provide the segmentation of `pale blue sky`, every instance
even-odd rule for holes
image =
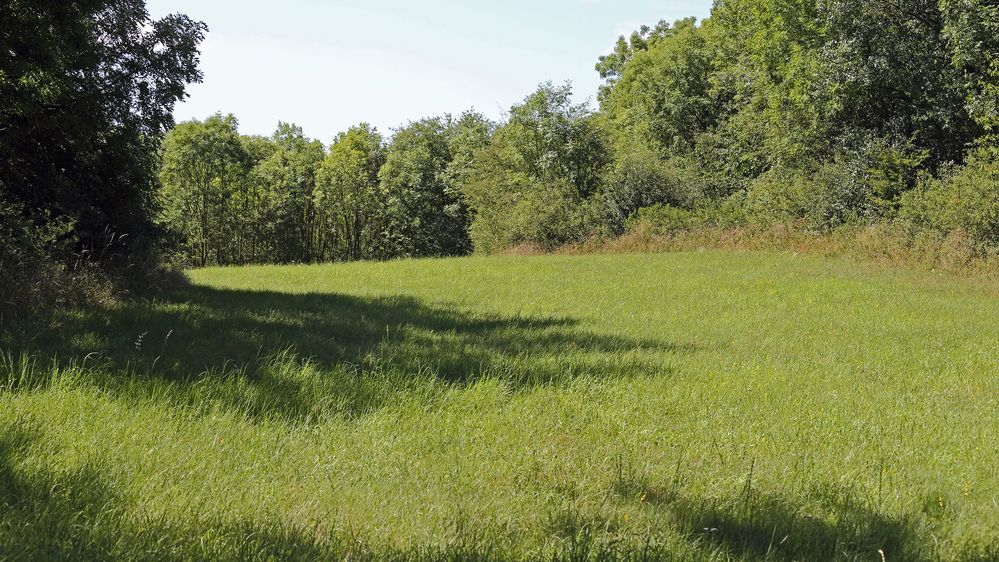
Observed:
[[[627,34],[644,23],[709,15],[711,0],[510,0],[490,2],[447,0],[147,0],[153,17],[180,11],[211,26],[201,53],[205,82],[190,88],[191,98],[177,107],[176,119],[202,118],[217,111],[236,114],[244,133],[270,134],[279,120],[299,123],[308,135],[328,143],[337,132],[362,121],[372,123],[385,133],[411,120],[474,108],[495,119],[545,80],[573,82],[578,100],[594,98],[600,80],[593,68],[599,56],[609,51],[618,35]]]

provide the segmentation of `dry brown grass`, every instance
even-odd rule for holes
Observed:
[[[926,231],[914,232],[904,227],[888,224],[846,227],[825,233],[816,233],[796,224],[779,224],[770,226],[757,225],[726,229],[709,227],[663,234],[640,226],[619,237],[597,237],[550,252],[532,245],[522,245],[506,250],[503,255],[539,255],[550,253],[573,255],[587,254],[652,253],[705,250],[762,251],[779,251],[831,257],[845,257],[888,267],[931,271],[965,277],[981,277],[999,280],[999,252],[982,248],[963,231],[955,231],[946,236]]]

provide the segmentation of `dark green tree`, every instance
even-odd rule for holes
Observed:
[[[386,161],[379,174],[387,200],[388,231],[394,250],[392,255],[421,256],[440,256],[463,255],[471,252],[472,248],[468,233],[470,219],[464,195],[460,188],[468,173],[468,167],[488,141],[490,124],[479,114],[468,112],[456,119],[448,116],[417,121],[397,131],[387,152]]]
[[[377,176],[385,160],[385,146],[382,136],[371,125],[361,124],[337,136],[318,170],[314,201],[318,213],[324,260],[356,260],[370,258],[386,257],[386,196]]]
[[[550,247],[582,239],[593,225],[592,203],[599,193],[610,158],[605,134],[586,105],[573,104],[570,85],[557,86],[547,83],[510,110],[508,121],[497,129],[488,147],[481,151],[465,189],[473,214],[471,235],[477,249],[488,252],[521,243],[529,243]]]
[[[180,14],[157,20],[150,18],[143,0],[80,0],[57,2],[30,0],[6,0],[0,4],[0,163],[0,192],[37,222],[69,221],[77,248],[95,248],[113,240],[123,242],[115,249],[135,251],[152,240],[158,148],[163,134],[172,126],[173,105],[184,97],[186,84],[200,81],[198,46],[206,30],[205,25]]]
[[[999,3],[989,0],[942,0],[940,4],[945,20],[945,35],[949,42],[954,65],[966,79],[968,112],[979,124],[993,134],[999,132]]]

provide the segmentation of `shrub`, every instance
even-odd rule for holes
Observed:
[[[779,169],[770,170],[752,182],[747,197],[747,211],[754,221],[767,225],[792,222],[803,219],[811,229],[827,231],[847,224],[859,222],[872,214],[871,189],[865,178],[864,172],[857,159],[838,160],[820,165],[812,173]]]
[[[626,221],[639,209],[656,206],[666,206],[679,209],[691,209],[699,196],[697,187],[701,180],[698,174],[689,168],[686,163],[678,159],[665,161],[651,152],[636,152],[620,158],[614,170],[610,173],[604,195],[606,222],[612,232],[619,233],[624,230]]]
[[[706,228],[729,229],[745,225],[747,221],[742,197],[737,195],[721,200],[709,200],[693,209],[684,209],[666,205],[656,205],[640,209],[629,218],[626,224],[627,230],[632,231],[641,230],[650,236],[668,235],[680,232]]]
[[[26,215],[22,206],[13,202],[0,191],[0,280],[0,317],[0,326],[15,313],[32,312],[47,304],[59,299],[65,294],[69,276],[65,265],[54,256],[66,254],[65,238],[71,229],[71,225],[61,221],[53,222],[39,226]]]
[[[910,226],[947,234],[960,230],[964,231],[979,245],[999,245],[999,147],[993,144],[979,147],[971,152],[965,165],[946,170],[936,178],[925,178],[917,189],[906,193],[902,199],[899,218]]]
[[[14,320],[27,321],[61,307],[91,305],[106,305],[125,295],[145,294],[177,286],[187,281],[175,261],[146,240],[132,239],[107,232],[99,247],[80,250],[78,240],[73,234],[73,225],[67,220],[37,220],[24,210],[23,206],[6,197],[0,188],[0,280],[0,329],[12,328]]]
[[[476,184],[479,190],[474,199],[478,205],[476,220],[471,224],[470,235],[478,252],[493,253],[524,244],[528,244],[547,250],[569,243],[581,241],[587,235],[593,224],[592,202],[578,199],[572,187],[558,183],[544,184],[520,174],[503,173]]]
[[[788,223],[803,220],[805,225],[813,230],[828,231],[845,225],[870,224],[880,219],[892,217],[897,214],[900,196],[917,184],[918,171],[928,156],[928,152],[914,147],[911,142],[861,135],[839,139],[835,154],[831,159],[801,168],[778,167],[769,170],[753,180],[748,191],[748,210],[753,219],[764,224]]]

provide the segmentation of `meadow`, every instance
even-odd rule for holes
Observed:
[[[999,289],[990,283],[782,252],[697,251],[655,255],[484,257],[327,265],[199,269],[189,272],[191,284],[148,301],[60,313],[43,326],[4,332],[0,342],[0,560],[103,559],[242,559],[863,560],[997,560],[999,547]]]

